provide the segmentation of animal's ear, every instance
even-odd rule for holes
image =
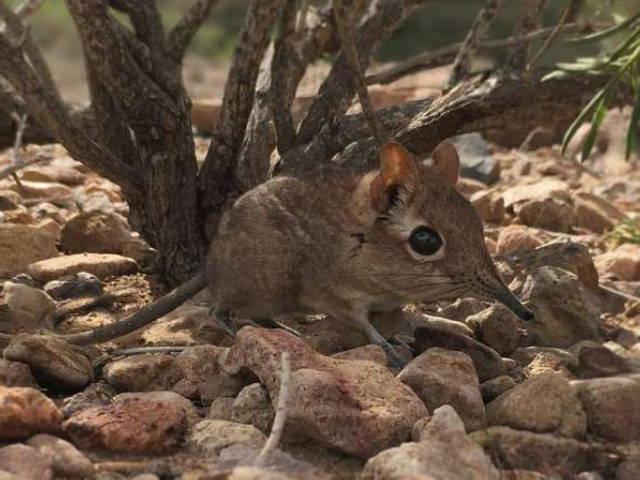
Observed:
[[[372,202],[375,208],[380,211],[384,211],[391,207],[400,194],[410,194],[413,190],[418,179],[418,173],[417,166],[412,154],[408,150],[398,143],[392,142],[388,142],[380,149],[380,167],[379,172],[371,184],[371,196]]]
[[[433,167],[437,170],[454,186],[456,185],[459,176],[460,162],[458,153],[454,145],[448,142],[441,142],[434,150],[432,154],[433,162]]]

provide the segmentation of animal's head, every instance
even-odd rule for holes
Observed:
[[[360,190],[360,204],[367,203],[373,220],[370,224],[362,248],[362,254],[372,273],[381,279],[375,283],[389,285],[389,290],[407,300],[431,301],[469,296],[501,302],[522,319],[531,319],[532,315],[509,290],[502,281],[486,248],[482,221],[472,205],[455,188],[459,172],[459,158],[455,147],[448,143],[441,143],[432,154],[433,164],[429,166],[416,160],[411,153],[398,143],[388,143],[380,150],[380,169],[362,180],[367,187]]]

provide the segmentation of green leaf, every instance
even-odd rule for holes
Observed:
[[[579,128],[586,120],[588,116],[592,114],[593,111],[600,102],[604,95],[607,87],[606,86],[594,96],[569,127],[564,135],[561,152],[564,155],[569,143]]]
[[[635,95],[635,100],[633,109],[628,129],[626,140],[626,152],[625,157],[627,161],[634,150],[635,152],[636,147],[638,131],[638,126],[640,119],[640,90],[636,90]]]
[[[580,43],[586,43],[597,42],[604,39],[616,34],[617,33],[622,31],[640,19],[640,11],[635,14],[631,16],[624,21],[613,26],[607,29],[603,30],[584,36],[573,39],[571,39],[571,42]]]
[[[589,157],[596,139],[599,128],[605,116],[608,109],[608,105],[613,88],[606,89],[605,87],[604,92],[595,109],[592,119],[591,127],[583,145],[581,156],[581,160],[584,162]]]

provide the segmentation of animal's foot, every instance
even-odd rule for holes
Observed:
[[[396,369],[401,369],[405,367],[409,362],[409,358],[404,358],[392,344],[386,341],[380,345],[385,352],[387,357],[389,367]]]
[[[232,318],[230,311],[226,310],[217,310],[213,308],[209,310],[209,315],[217,325],[218,325],[228,334],[233,337],[236,335],[237,331],[236,325]]]

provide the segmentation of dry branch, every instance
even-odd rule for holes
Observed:
[[[324,125],[334,121],[348,109],[356,92],[357,86],[354,76],[350,74],[350,66],[346,56],[343,52],[334,63],[330,72],[320,87],[317,97],[300,125],[296,144],[303,144],[311,141]],[[373,48],[383,38],[402,20],[404,11],[404,2],[397,0],[373,0],[369,6],[368,12],[358,25],[354,34],[360,67],[363,71],[367,68]]]
[[[530,32],[540,28],[542,25],[542,14],[547,5],[549,0],[521,0],[520,4],[521,10],[521,14],[515,29],[515,36],[519,37],[523,37]],[[523,39],[511,49],[507,63],[508,67],[513,70],[519,72],[524,71],[529,63],[531,52],[531,44]]]
[[[233,58],[225,87],[222,105],[218,121],[215,128],[205,162],[199,175],[201,209],[206,213],[217,213],[238,188],[229,174],[234,172],[254,100],[255,87],[260,65],[268,45],[268,35],[277,18],[278,13],[283,3],[283,0],[253,0],[250,4]],[[206,220],[206,224],[215,224],[215,218],[210,221]]]
[[[564,10],[558,22],[549,36],[545,40],[543,44],[537,52],[531,58],[527,66],[527,70],[531,70],[532,68],[544,53],[551,45],[558,35],[564,24],[566,24],[569,20],[579,9],[581,0],[571,0],[568,6]]]
[[[488,30],[493,20],[503,5],[503,0],[486,0],[486,2],[471,26],[463,43],[457,54],[452,68],[452,72],[448,81],[448,86],[451,87],[457,84],[462,80],[467,78],[470,72],[471,66],[471,58],[479,44],[485,37]]]
[[[199,29],[208,17],[213,7],[217,4],[219,0],[197,0],[190,8],[187,12],[174,26],[167,34],[167,49],[171,57],[177,62],[181,62],[185,52]]]
[[[373,106],[364,79],[358,52],[356,47],[352,29],[354,8],[353,4],[351,0],[333,0],[334,9],[334,16],[341,43],[342,51],[350,67],[352,77],[354,77],[356,88],[362,111],[373,135],[381,146],[386,141],[385,135],[376,119]]]
[[[417,55],[399,64],[367,75],[365,80],[368,85],[379,84],[389,84],[407,75],[448,64],[454,60],[463,43],[459,43]],[[521,37],[514,36],[501,39],[486,41],[478,44],[477,50],[493,50],[511,47],[521,42],[530,42],[547,37],[554,32],[555,27],[550,27],[531,32]],[[593,31],[594,24],[581,22],[563,25],[558,33],[564,34],[589,33]]]

